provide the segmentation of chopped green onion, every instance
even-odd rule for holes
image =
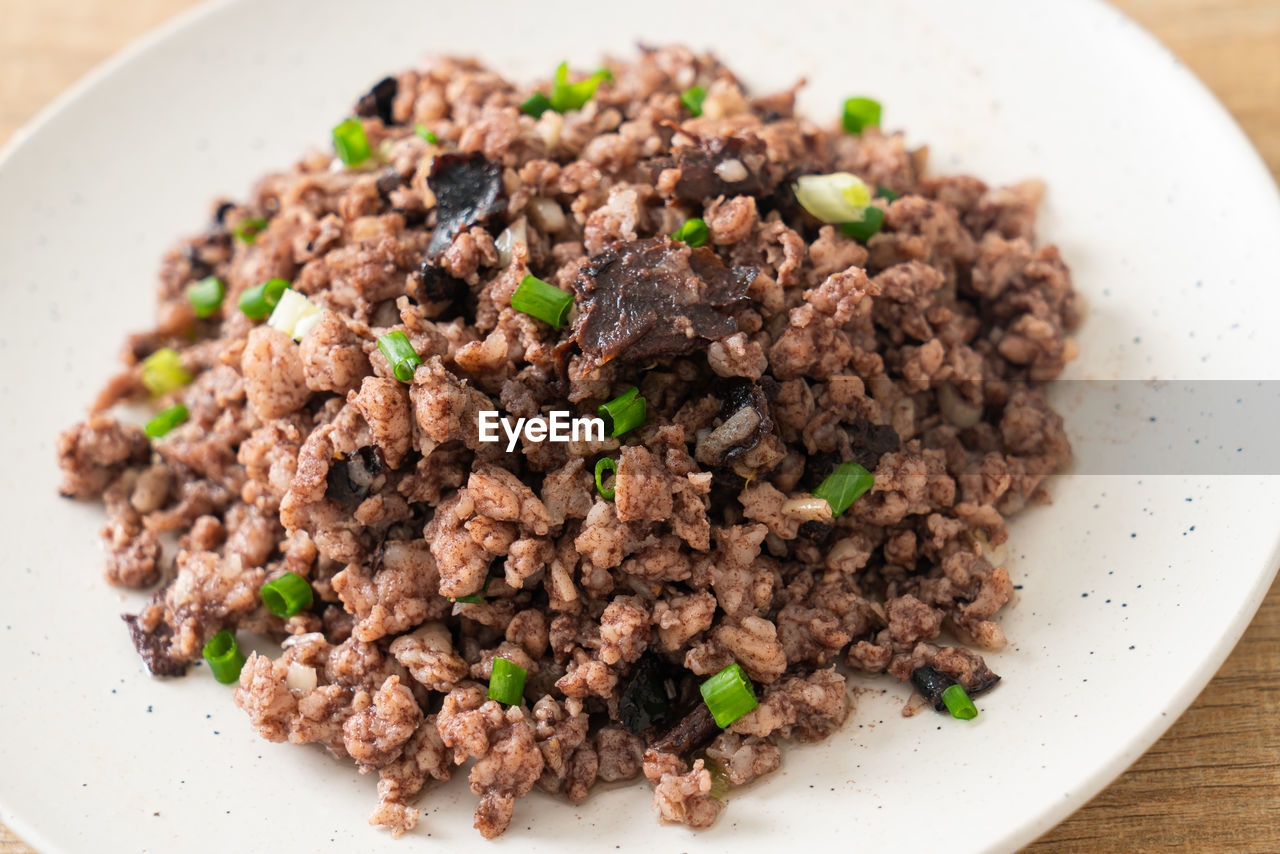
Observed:
[[[840,229],[844,234],[861,242],[865,242],[878,233],[882,226],[884,218],[884,212],[879,208],[873,205],[869,205],[862,209],[862,218],[840,224]]]
[[[238,300],[238,305],[243,314],[252,319],[259,320],[269,317],[285,291],[289,289],[290,283],[286,280],[278,278],[273,278],[261,284],[242,291]]]
[[[859,497],[869,490],[874,484],[874,476],[862,466],[855,462],[845,462],[839,466],[813,491],[813,495],[824,499],[831,506],[833,517],[839,516]]]
[[[180,403],[169,407],[161,411],[146,423],[144,431],[149,438],[159,438],[165,435],[174,428],[187,420],[189,413],[186,406]]]
[[[487,694],[488,698],[509,705],[518,705],[522,702],[526,675],[526,670],[522,667],[500,657],[495,657],[492,662],[492,671]]]
[[[811,214],[821,221],[831,223],[841,223],[861,219],[863,208],[870,204],[871,198],[870,190],[860,178],[846,171],[828,174],[800,176],[794,185],[794,191],[798,202]]]
[[[203,657],[209,665],[215,679],[222,684],[229,684],[237,681],[246,659],[239,649],[235,636],[229,631],[223,629],[213,636],[203,647]]]
[[[707,707],[711,712],[717,726],[723,728],[727,727],[747,713],[757,707],[758,702],[752,685],[739,664],[735,662],[700,684],[700,692]]]
[[[598,71],[589,77],[576,83],[568,83],[569,70],[567,62],[562,62],[556,70],[549,98],[550,107],[560,113],[582,108],[594,95],[601,82],[612,77],[609,71]]]
[[[301,293],[290,288],[282,292],[268,320],[269,326],[285,333],[296,340],[301,340],[304,331],[309,331],[315,323],[303,326],[303,321],[320,314],[320,308],[314,305]]]
[[[255,242],[257,235],[267,226],[268,222],[265,218],[259,217],[247,217],[240,220],[232,230],[233,235],[238,239],[247,244],[251,244]]]
[[[204,278],[199,281],[188,286],[186,290],[186,295],[198,318],[207,318],[216,312],[222,304],[225,294],[225,286],[219,278],[211,275]]]
[[[595,73],[595,75],[600,77],[604,81],[612,83],[615,79],[610,68],[601,66]]]
[[[260,596],[267,609],[277,617],[287,618],[312,604],[314,596],[309,582],[296,573],[287,572],[277,578],[262,585],[260,589]]]
[[[489,588],[492,577],[486,576],[483,587],[479,593],[458,597],[448,597],[449,601],[470,604],[479,604],[485,602],[484,598]]]
[[[349,167],[358,166],[370,157],[372,152],[362,124],[357,118],[349,118],[333,128],[332,133],[333,146],[338,157]]]
[[[849,134],[860,134],[864,128],[876,126],[880,124],[882,108],[880,103],[876,100],[864,97],[851,97],[844,102],[843,115],[843,127]]]
[[[730,788],[730,781],[726,768],[721,763],[706,756],[704,751],[702,756],[705,770],[709,773],[711,784],[710,789],[707,793],[709,797],[719,801],[724,802]]]
[[[520,111],[535,118],[540,118],[543,113],[552,108],[551,102],[547,96],[540,92],[536,92],[520,105]]]
[[[942,692],[942,700],[954,718],[964,720],[971,720],[977,717],[978,711],[962,685],[957,683],[950,686]]]
[[[613,500],[615,496],[617,464],[613,459],[605,457],[599,460],[596,465],[594,471],[595,483],[598,491],[606,500]],[[606,487],[604,483],[606,472],[615,474],[615,485]]]
[[[899,194],[891,189],[882,185],[877,185],[876,191],[875,195],[888,201],[891,202],[895,200],[899,197]]]
[[[600,406],[598,412],[601,418],[605,420],[606,428],[612,437],[618,437],[634,428],[641,426],[645,421],[647,413],[647,400],[639,394],[638,388],[634,386],[618,397]]]
[[[692,248],[696,248],[705,244],[709,237],[709,229],[704,220],[697,218],[691,218],[681,225],[679,229],[672,234],[672,239],[683,242]]]
[[[410,342],[405,332],[397,330],[378,337],[377,342],[378,348],[391,366],[395,377],[402,382],[408,383],[412,381],[417,367],[421,365],[422,361]]]
[[[315,312],[306,314],[298,320],[294,327],[293,334],[293,338],[297,341],[301,341],[318,325],[322,318],[323,312],[317,308]]]
[[[419,123],[414,126],[414,132],[420,137],[430,144],[438,144],[440,140],[437,134],[426,128],[423,124]]]
[[[681,102],[691,114],[692,116],[697,117],[702,115],[703,105],[708,93],[705,88],[701,86],[692,86],[681,93],[680,98]]]
[[[153,396],[159,396],[175,390],[191,382],[192,376],[183,365],[180,354],[172,348],[164,347],[154,352],[141,363],[141,379],[143,384]]]
[[[532,275],[526,275],[511,297],[510,301],[512,308],[542,320],[557,329],[562,328],[573,304],[573,295],[562,290]]]

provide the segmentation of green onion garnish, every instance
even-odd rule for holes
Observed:
[[[191,382],[192,376],[183,365],[179,353],[171,347],[164,347],[154,352],[141,363],[141,378],[144,385],[152,395],[159,396],[175,390]]]
[[[610,436],[618,437],[632,429],[641,426],[645,421],[647,413],[647,403],[645,398],[639,395],[638,389],[634,386],[618,397],[598,407],[598,414],[604,420]]]
[[[217,681],[224,684],[229,684],[237,681],[246,659],[239,649],[235,636],[230,631],[222,630],[213,636],[204,646],[203,655]]]
[[[739,664],[735,662],[700,684],[700,692],[707,707],[711,712],[717,726],[725,728],[759,705],[752,685]]]
[[[857,220],[862,217],[862,209],[871,203],[871,193],[866,184],[855,175],[845,172],[839,172],[823,175],[810,175],[800,176],[794,185],[795,198],[808,212],[823,222],[840,223]]]
[[[269,611],[278,617],[284,619],[311,605],[313,601],[313,591],[309,583],[297,573],[287,572],[277,578],[261,586],[260,591],[261,599]]]
[[[232,231],[233,235],[238,239],[247,244],[251,244],[255,242],[257,235],[267,226],[268,222],[265,218],[259,217],[248,217],[239,221]]]
[[[550,107],[560,113],[582,108],[594,95],[601,81],[613,78],[609,71],[598,71],[584,80],[574,83],[568,83],[569,68],[567,62],[562,62],[556,70],[549,98]]]
[[[431,144],[438,144],[440,140],[437,134],[426,128],[422,123],[416,123],[414,129],[415,134]]]
[[[289,288],[281,293],[267,322],[269,326],[285,333],[296,340],[301,340],[305,331],[309,331],[319,319],[320,309],[299,292]]]
[[[573,304],[573,295],[562,290],[532,275],[526,275],[511,297],[511,306],[518,311],[540,319],[557,329],[562,328]]]
[[[595,483],[598,491],[606,500],[613,500],[615,496],[617,464],[613,459],[605,457],[599,460],[596,465],[594,471]],[[605,487],[604,480],[607,472],[615,475],[615,485]]]
[[[681,102],[691,114],[692,116],[697,117],[702,115],[703,104],[707,96],[706,88],[699,86],[692,86],[681,93],[680,98]]]
[[[269,317],[281,296],[291,285],[286,279],[274,278],[261,284],[242,291],[238,300],[238,305],[243,314],[252,319],[257,320]]]
[[[144,431],[147,436],[154,439],[164,436],[174,428],[187,420],[189,413],[186,406],[180,403],[169,407],[161,411],[146,423]]]
[[[448,597],[450,601],[471,604],[479,604],[485,602],[484,598],[489,588],[492,577],[486,576],[483,587],[479,593],[458,597]]]
[[[880,208],[870,205],[862,209],[862,218],[840,224],[840,229],[844,234],[861,242],[865,242],[878,232],[882,226],[884,218],[884,213]]]
[[[882,107],[878,101],[864,97],[851,97],[844,102],[843,115],[843,127],[849,134],[860,134],[864,128],[880,125]]]
[[[187,287],[186,294],[198,318],[207,318],[216,312],[220,307],[223,301],[225,293],[225,286],[219,278],[211,275]]]
[[[371,151],[362,123],[357,118],[349,118],[333,128],[332,135],[333,146],[338,157],[349,167],[358,166],[370,157]]]
[[[421,365],[422,361],[414,349],[405,332],[397,330],[380,336],[377,341],[377,346],[392,367],[395,377],[402,382],[408,383],[412,381],[417,367]]]
[[[957,683],[946,688],[942,693],[942,700],[954,718],[964,720],[971,720],[977,717],[978,711],[962,685]]]
[[[696,248],[705,244],[709,237],[709,229],[704,220],[697,218],[691,218],[683,223],[679,229],[672,234],[672,239],[683,242],[692,248]]]
[[[538,119],[545,112],[552,107],[551,102],[546,95],[540,92],[536,92],[520,105],[520,112]]]
[[[875,195],[888,201],[891,202],[898,198],[899,194],[891,189],[882,185],[877,185],[876,191]]]
[[[488,691],[488,698],[509,705],[518,705],[522,702],[526,674],[526,670],[522,667],[500,657],[495,657],[492,662],[492,671]]]
[[[831,506],[833,517],[839,516],[859,497],[869,490],[874,484],[874,476],[862,466],[855,462],[845,462],[839,466],[813,491],[813,495],[824,499]]]

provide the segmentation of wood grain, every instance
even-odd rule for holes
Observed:
[[[1033,854],[1070,854],[1188,850],[1203,852],[1275,852],[1280,847],[1280,585],[1278,581],[1237,648],[1205,691],[1159,742],[1110,787],[1027,850]],[[1280,0],[1116,0],[1116,4],[1167,44],[1221,99],[1258,147],[1275,177],[1280,178]],[[192,4],[191,0],[130,0],[124,3],[101,0],[0,0],[0,141],[88,69],[158,23]],[[0,824],[0,854],[34,854],[6,828]]]

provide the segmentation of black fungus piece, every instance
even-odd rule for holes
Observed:
[[[653,742],[652,747],[660,752],[684,756],[710,743],[722,729],[716,724],[710,711],[704,703],[699,702],[672,727]]]
[[[435,157],[427,181],[428,186],[436,198],[437,221],[426,251],[426,258],[433,260],[450,245],[454,238],[467,227],[485,220],[505,207],[505,199],[500,198],[502,169],[500,164],[489,160],[479,153],[445,153]]]
[[[971,697],[982,693],[994,687],[1002,678],[984,665],[974,677],[965,687],[967,692]]]
[[[618,718],[632,733],[639,733],[654,726],[661,726],[667,723],[679,699],[679,670],[653,653],[645,653],[624,679],[619,695]]]
[[[681,171],[674,187],[674,197],[683,202],[698,203],[721,196],[769,196],[776,186],[776,181],[770,180],[763,171],[766,147],[764,142],[755,136],[734,136],[727,139],[716,138],[702,141],[696,145],[676,149],[670,157],[653,159],[649,164],[651,178],[656,182],[662,171],[673,168]],[[728,174],[731,178],[736,169],[723,169],[718,173],[716,168],[733,159],[741,163],[746,173],[742,180],[726,181],[721,174]]]
[[[153,632],[147,632],[138,623],[138,615],[122,614],[122,619],[127,625],[133,645],[153,676],[184,676],[189,663],[168,654],[173,632],[170,626],[161,622]]]
[[[375,182],[375,187],[381,196],[385,198],[392,192],[403,184],[403,180],[397,171],[392,167],[386,167],[379,175]]]
[[[357,115],[363,117],[378,117],[387,127],[395,124],[392,112],[393,103],[398,91],[398,81],[392,77],[386,77],[373,86],[371,90],[358,100],[355,110]]]
[[[413,296],[420,306],[456,302],[466,291],[466,286],[464,282],[450,275],[441,266],[425,261],[415,275],[415,283]]]
[[[580,299],[578,317],[568,342],[576,342],[583,353],[598,365],[614,360],[630,361],[691,353],[738,331],[737,322],[729,311],[744,299],[748,287],[758,271],[750,267],[726,267],[708,247],[692,249],[664,238],[646,238],[616,245],[590,258],[572,284]]]
[[[807,492],[813,492],[843,461],[836,452],[818,451],[807,455],[804,462],[805,466],[803,474],[799,482],[800,488]]]
[[[882,455],[898,450],[900,446],[900,438],[892,426],[885,424],[876,424],[865,418],[857,418],[847,429],[852,444],[854,460],[869,471],[874,472]]]
[[[913,685],[928,702],[933,706],[936,711],[942,711],[946,708],[942,698],[943,693],[948,687],[958,683],[955,678],[928,665],[924,665],[913,670],[910,678]]]
[[[747,379],[737,378],[723,385],[720,394],[722,402],[718,415],[720,423],[698,441],[695,453],[696,460],[708,466],[723,468],[753,449],[773,430],[773,423],[765,390],[761,385]]]
[[[215,225],[220,226],[224,225],[226,214],[236,206],[231,202],[222,202],[216,207],[213,218]]]
[[[801,524],[798,529],[798,536],[806,538],[819,546],[826,546],[834,533],[834,527],[831,523],[815,520],[809,520]]]
[[[371,491],[375,478],[385,470],[385,465],[377,448],[373,446],[364,446],[342,459],[333,461],[328,472],[326,487],[326,497],[343,504],[357,504],[365,499]]]

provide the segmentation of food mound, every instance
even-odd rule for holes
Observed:
[[[477,829],[492,838],[508,828],[516,800],[536,787],[580,803],[596,783],[646,776],[661,820],[709,826],[734,788],[778,768],[780,738],[823,739],[848,717],[847,673],[890,673],[962,719],[977,713],[969,698],[998,681],[977,652],[1006,644],[994,617],[1014,589],[997,559],[1009,514],[1045,497],[1044,478],[1070,462],[1069,443],[1042,390],[1072,356],[1078,314],[1068,272],[1055,247],[1034,247],[1038,183],[993,190],[973,177],[927,177],[924,153],[879,128],[879,104],[856,97],[827,129],[794,115],[794,91],[753,98],[716,59],[668,46],[584,76],[562,68],[537,87],[514,84],[470,61],[450,60],[379,82],[333,132],[334,148],[261,180],[245,203],[220,203],[205,231],[180,243],[163,261],[156,329],[127,339],[125,368],[100,395],[89,418],[58,438],[64,495],[105,500],[108,582],[157,590],[147,606],[123,619],[150,672],[175,677],[203,658],[265,739],[320,744],[379,778],[373,822],[399,835],[416,825],[418,792],[469,762]],[[604,425],[569,441],[480,439],[485,414],[532,421],[557,410]],[[142,428],[107,413],[119,403],[149,402],[157,414]],[[240,653],[236,631],[281,641],[279,657]],[[939,643],[944,628],[965,646]]]

